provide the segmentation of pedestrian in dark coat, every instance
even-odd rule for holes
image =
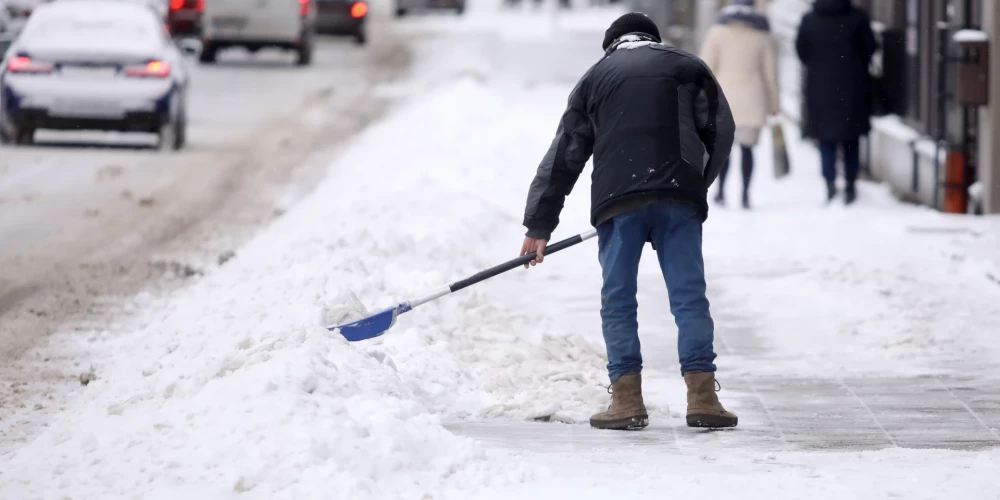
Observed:
[[[606,32],[603,47],[606,55],[583,76],[570,96],[553,141],[530,186],[524,220],[527,231],[520,255],[538,251],[534,264],[542,262],[546,242],[557,225],[564,201],[593,154],[591,222],[596,228],[603,279],[601,314],[612,392],[611,407],[591,417],[591,426],[609,429],[640,429],[649,421],[641,394],[642,360],[637,328],[637,276],[639,261],[646,242],[653,243],[668,289],[670,306],[679,331],[678,347],[682,373],[688,388],[688,425],[698,427],[733,427],[738,418],[723,408],[715,394],[714,329],[707,298],[702,249],[702,224],[707,216],[707,190],[728,160],[734,137],[734,121],[726,99],[710,68],[695,56],[661,43],[657,26],[645,14],[629,13],[616,20]]]
[[[851,5],[851,0],[816,0],[812,9],[801,21],[796,41],[796,49],[805,71],[805,115],[804,136],[818,140],[821,155],[823,175],[826,179],[828,201],[836,195],[836,159],[838,145],[844,156],[846,189],[845,202],[852,203],[856,196],[855,184],[860,164],[858,139],[870,131],[872,81],[869,71],[869,63],[877,48],[868,15],[862,10]]]

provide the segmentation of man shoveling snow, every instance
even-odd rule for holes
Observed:
[[[709,312],[702,254],[702,224],[707,216],[707,190],[727,162],[734,138],[734,121],[724,95],[710,69],[695,56],[662,44],[655,24],[642,13],[621,15],[607,30],[603,44],[606,55],[583,76],[572,93],[554,139],[530,187],[524,221],[527,231],[520,255],[538,252],[531,265],[542,262],[547,241],[558,223],[563,203],[592,154],[593,162],[591,223],[597,228],[603,279],[601,315],[613,398],[608,409],[591,417],[591,426],[604,429],[640,429],[649,424],[641,389],[642,361],[638,333],[636,296],[638,265],[646,241],[655,248],[670,297],[670,307],[679,330],[678,351],[688,396],[687,423],[693,427],[736,427],[737,416],[725,410],[717,398],[713,347],[714,325]]]

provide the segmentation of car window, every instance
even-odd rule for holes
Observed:
[[[61,17],[49,17],[32,25],[30,30],[26,30],[25,37],[29,40],[41,38],[55,39],[90,40],[104,40],[120,42],[124,44],[133,43],[147,44],[155,41],[159,35],[158,30],[145,23],[137,23],[130,19],[126,20],[118,19],[77,19]]]

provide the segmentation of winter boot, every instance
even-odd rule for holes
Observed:
[[[745,191],[742,196],[742,207],[747,210],[751,209],[750,205],[749,194]]]
[[[827,203],[831,202],[835,197],[837,193],[837,189],[836,186],[835,181],[828,180],[826,181],[827,195]]]
[[[713,372],[690,371],[683,374],[687,387],[687,423],[689,427],[717,428],[728,427],[735,427],[739,421],[736,415],[725,410],[719,401],[716,394],[716,380]]]
[[[725,204],[725,198],[722,190],[720,189],[714,198],[714,202],[719,205],[722,206],[726,205]]]
[[[850,205],[855,201],[857,196],[856,191],[855,184],[852,182],[848,183],[845,189],[845,205]]]
[[[612,399],[608,410],[593,415],[590,419],[590,426],[600,429],[625,430],[637,430],[648,426],[648,417],[641,391],[641,373],[625,373],[609,387]]]

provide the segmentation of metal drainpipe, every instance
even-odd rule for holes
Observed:
[[[948,68],[947,64],[948,26],[946,22],[940,20],[936,25],[938,37],[938,48],[935,59],[937,70],[937,101],[938,121],[935,132],[937,145],[935,150],[934,165],[934,208],[939,210],[940,190],[942,182],[940,172],[941,168],[939,157],[939,152],[942,142],[947,143],[946,131],[947,113],[947,86],[946,73]]]
[[[978,180],[978,144],[979,138],[978,122],[975,121],[976,108],[971,108],[965,105],[962,110],[962,147],[967,159],[966,164],[967,173],[966,177],[967,181],[966,190],[974,183]],[[963,18],[963,25],[964,29],[972,29],[972,12],[973,4],[972,0],[965,0],[964,5]],[[970,131],[975,127],[975,133],[970,135]],[[962,58],[967,57],[963,48]],[[977,57],[983,57],[982,53]]]

